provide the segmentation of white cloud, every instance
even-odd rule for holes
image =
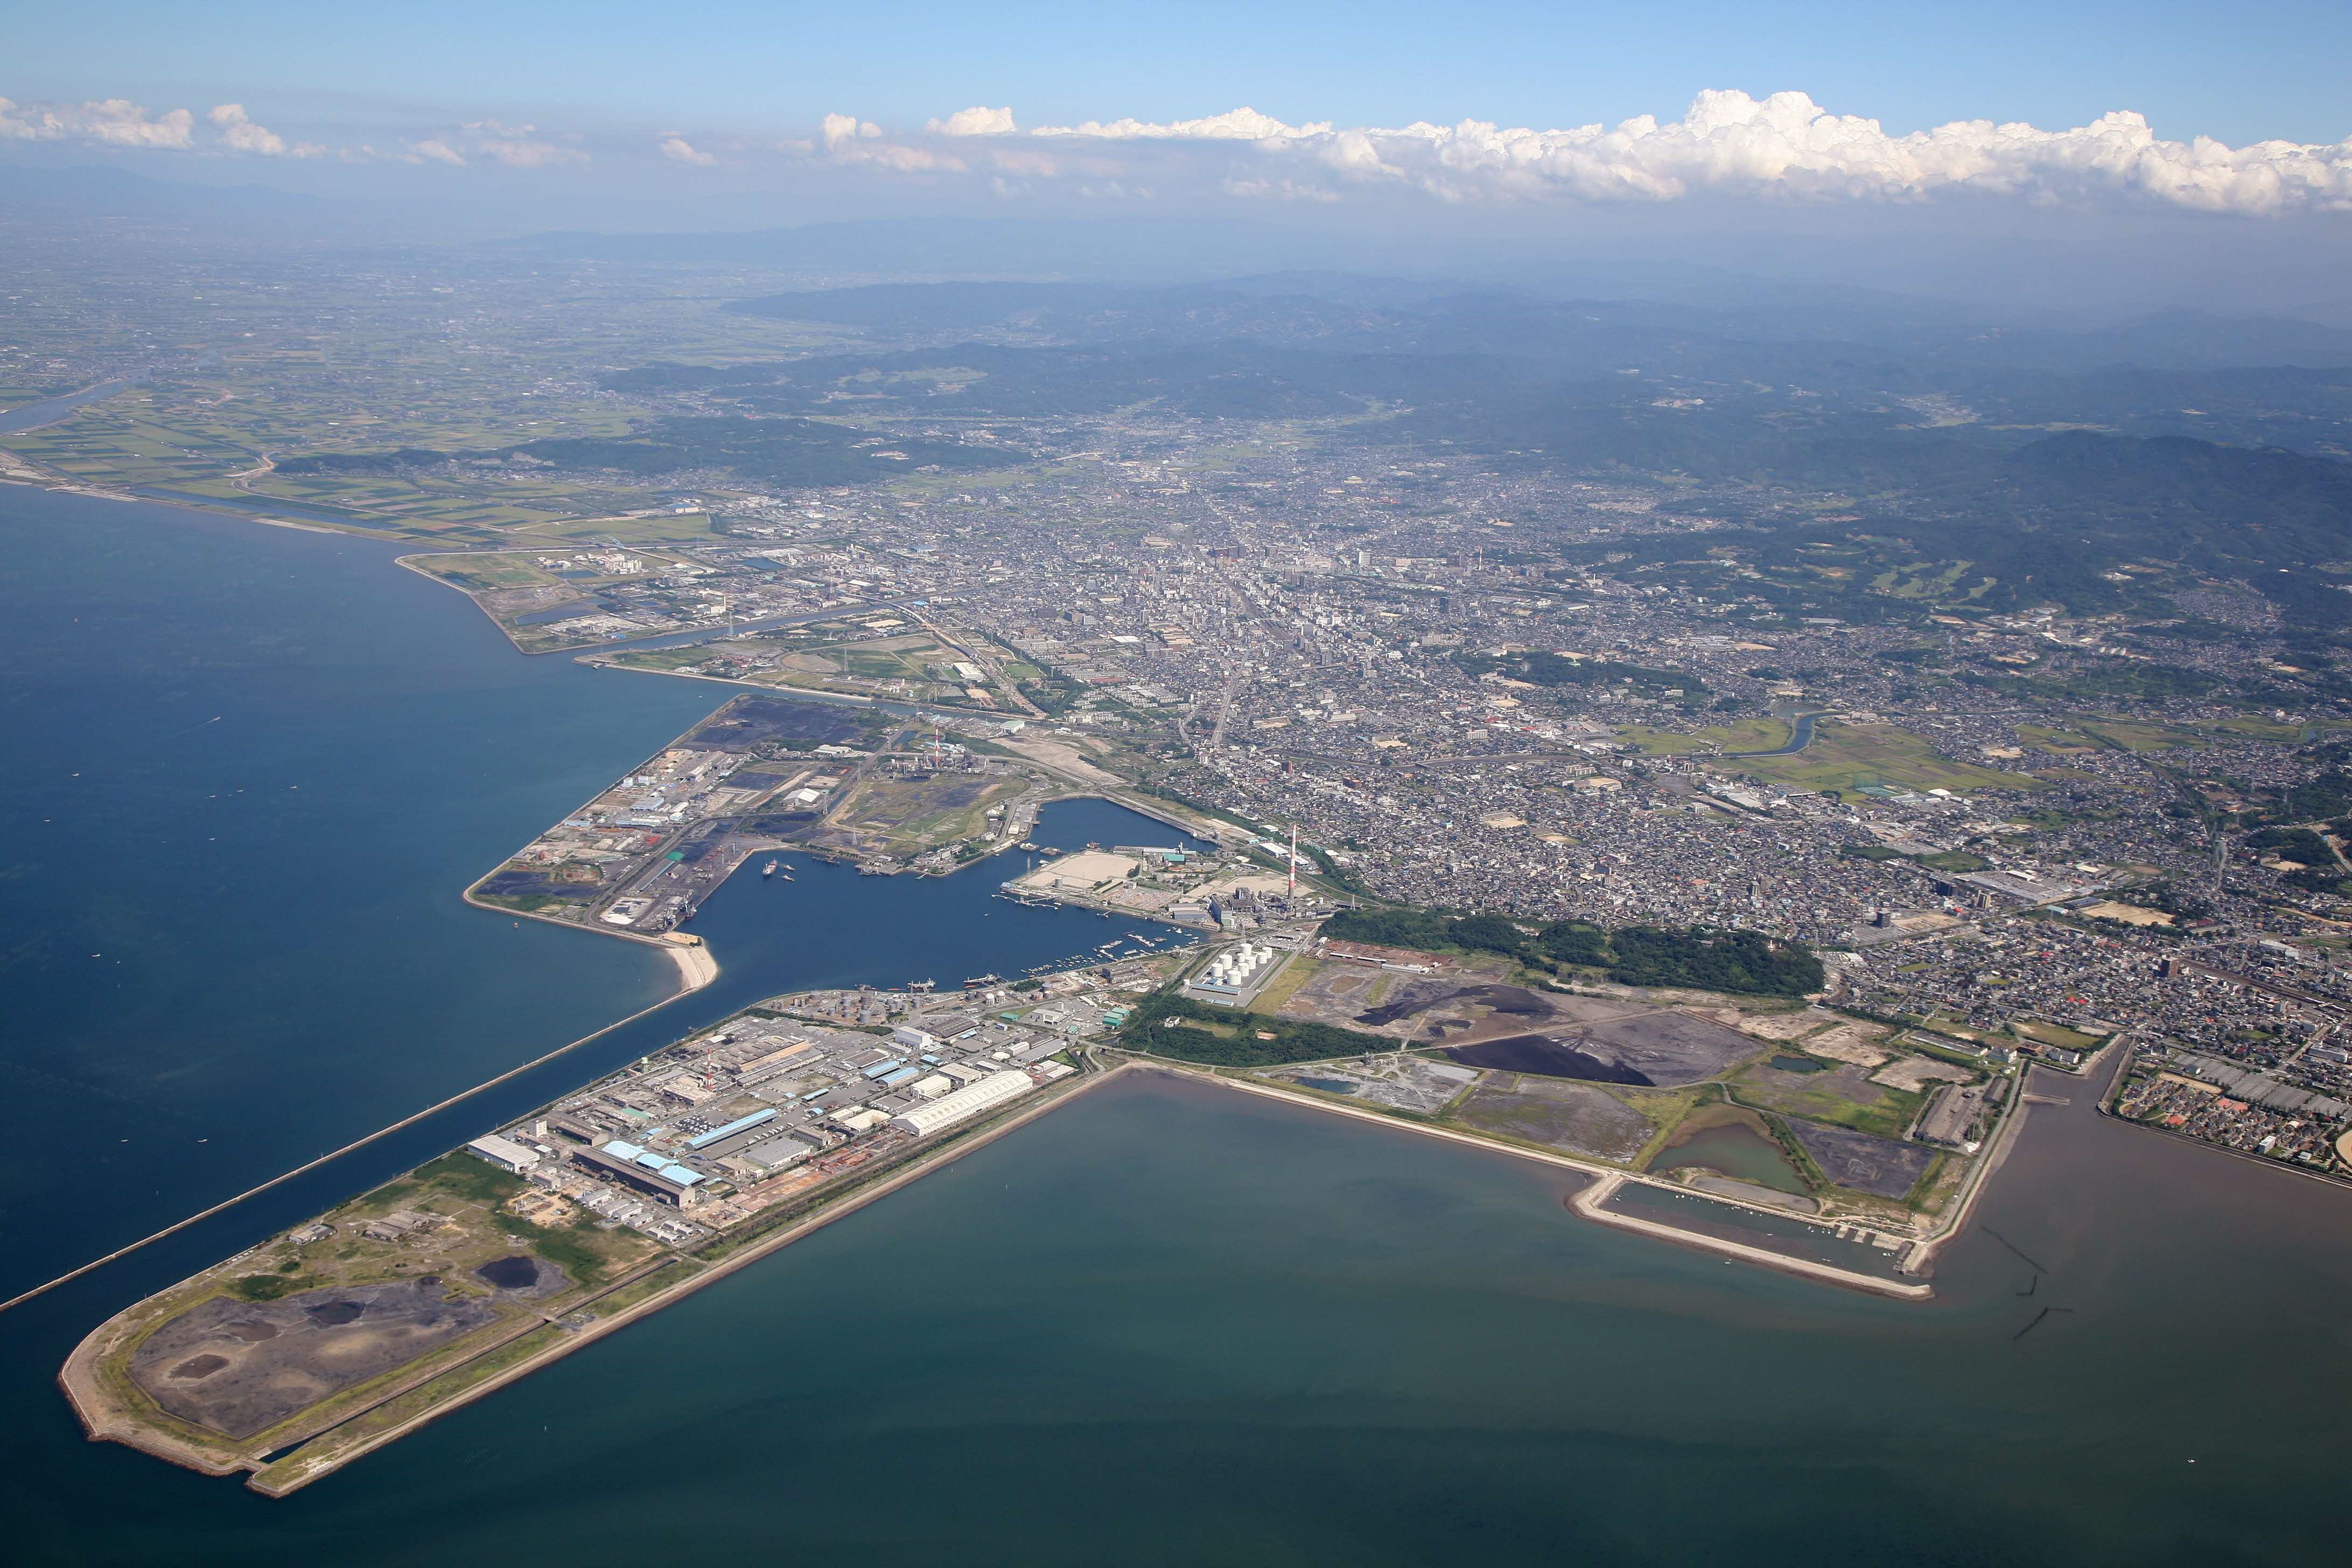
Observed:
[[[126,147],[185,151],[193,145],[194,115],[184,108],[155,115],[128,100],[115,99],[71,104],[22,105],[0,97],[0,139],[32,141],[77,141]]]
[[[943,120],[934,119],[926,122],[929,134],[955,137],[974,136],[1004,136],[1018,133],[1013,113],[1010,108],[992,109],[976,106],[959,110]]]
[[[1166,122],[1127,118],[1022,129],[1011,107],[969,106],[905,135],[846,114],[826,114],[814,140],[774,143],[786,157],[886,174],[1004,180],[1002,190],[1220,192],[1242,198],[1327,202],[1377,189],[1416,193],[1447,202],[1666,203],[1710,195],[1788,202],[1915,203],[1956,192],[1988,193],[2042,205],[2125,200],[2179,210],[2245,216],[2352,210],[2352,142],[2315,145],[2273,141],[2232,147],[2209,138],[2160,140],[2139,114],[2119,110],[2070,130],[1969,120],[1895,136],[1871,119],[1829,112],[1798,91],[1757,100],[1738,91],[1707,91],[1675,121],[1641,116],[1617,123],[1538,131],[1479,121],[1381,127],[1286,122],[1251,109]],[[205,136],[189,109],[153,111],[128,100],[25,104],[0,98],[0,140],[274,157],[325,157],[544,170],[587,165],[591,138],[482,119],[452,130],[417,126],[397,142],[335,149],[286,140],[230,101],[209,110]],[[719,161],[680,132],[658,132],[643,141],[610,142],[619,153],[706,168]],[[750,143],[729,142],[738,160],[761,156]]]
[[[1332,128],[1328,121],[1293,127],[1246,107],[1220,115],[1162,124],[1123,119],[1107,123],[1090,121],[1070,127],[1038,126],[1030,134],[1044,137],[1077,137],[1117,140],[1285,141],[1330,135]]]
[[[853,117],[835,113],[827,113],[821,121],[820,132],[823,144],[829,150],[864,139],[879,138],[882,134],[881,128],[872,122],[860,122]]]
[[[958,156],[887,138],[880,125],[830,112],[821,121],[819,149],[825,159],[835,163],[869,165],[902,174],[961,173],[968,167]]]
[[[472,151],[510,168],[537,169],[565,165],[583,165],[591,162],[586,153],[535,137],[535,125],[508,126],[493,119],[468,123],[463,128],[472,135]]]
[[[1978,190],[2060,200],[2116,192],[2199,211],[2261,215],[2311,208],[2352,209],[2352,141],[2326,146],[2269,141],[2234,149],[2203,136],[2186,142],[2158,139],[2138,113],[2112,112],[2084,127],[2050,132],[2026,124],[1961,121],[1901,136],[1889,135],[1875,120],[1828,113],[1803,93],[1785,92],[1759,100],[1738,91],[1702,92],[1681,120],[1663,123],[1646,115],[1617,124],[1538,132],[1478,121],[1338,130],[1328,124],[1292,126],[1246,109],[1208,119],[1161,124],[1129,121],[1038,130],[1031,134],[1108,142],[1248,142],[1282,174],[1237,174],[1228,188],[1317,196],[1356,184],[1412,186],[1448,200],[1555,197],[1589,201],[1672,201],[1706,191],[1801,200],[1914,201],[1948,190]]]
[[[1669,202],[1708,194],[1811,202],[1914,202],[1948,191],[1994,192],[2047,203],[2116,195],[2197,211],[2259,216],[2309,209],[2352,210],[2352,143],[2305,144],[2272,141],[2233,148],[2204,136],[2187,142],[2159,140],[2139,114],[2120,110],[2073,130],[2047,131],[2021,123],[1963,121],[1897,137],[1869,118],[1831,113],[1798,91],[1758,99],[1729,90],[1702,92],[1678,121],[1637,117],[1616,124],[1540,131],[1475,121],[1387,128],[1287,123],[1251,109],[1170,123],[1125,119],[1018,131],[1011,110],[969,109],[927,125],[930,138],[993,141],[984,165],[1036,178],[1082,173],[1097,181],[1188,156],[1221,160],[1201,173],[1232,195],[1321,201],[1366,185],[1414,189],[1447,201],[1555,199],[1591,202]],[[925,154],[919,141],[862,151],[855,161],[903,170],[961,167],[963,158]],[[882,135],[877,127],[836,115],[827,120],[824,144],[835,156]],[[1018,161],[1015,144],[1043,139],[1087,155],[1065,167]]]
[[[208,113],[207,120],[220,132],[222,143],[234,152],[267,156],[282,156],[296,152],[281,137],[250,120],[242,105],[231,103],[215,106]]]

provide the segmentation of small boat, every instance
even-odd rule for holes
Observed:
[[[762,879],[772,878],[777,874],[779,868],[779,862],[773,858],[765,863],[761,872]]]

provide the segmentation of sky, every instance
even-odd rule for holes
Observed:
[[[0,93],[25,100],[244,102],[257,117],[387,124],[439,118],[669,121],[746,132],[804,129],[835,111],[900,128],[976,103],[1010,106],[1026,121],[1180,121],[1249,107],[1286,121],[1388,125],[1473,119],[1537,128],[1676,113],[1704,89],[1803,92],[1840,112],[1876,118],[1897,133],[1970,118],[2075,126],[2113,110],[2138,110],[2165,136],[2334,142],[2352,135],[2352,9],[2341,0],[2240,0],[2226,6],[2167,0],[1951,4],[1687,0],[1667,7],[1561,3],[1184,4],[806,5],[408,0],[400,5],[91,3],[10,8]]]
[[[2079,247],[2084,218],[2141,246],[2154,225],[2196,226],[2200,251],[2336,244],[2352,213],[2352,0],[1948,2],[1688,0],[1669,7],[1577,4],[1054,4],[829,5],[414,1],[378,6],[133,0],[32,7],[18,1],[0,32],[0,164],[65,169],[105,163],[155,179],[269,186],[343,199],[502,205],[518,224],[743,228],[833,216],[1150,212],[1398,233],[1439,222],[1467,236],[1656,231],[1668,208],[1702,212],[1710,234],[1884,232],[2046,228]]]

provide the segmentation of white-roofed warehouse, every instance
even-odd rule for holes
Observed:
[[[1033,1089],[1034,1081],[1024,1072],[1007,1070],[993,1073],[968,1086],[924,1104],[910,1107],[891,1118],[891,1126],[923,1137],[1000,1105]]]

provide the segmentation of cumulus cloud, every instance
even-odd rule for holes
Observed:
[[[971,136],[1003,136],[1018,133],[1013,111],[1010,108],[992,109],[976,106],[959,110],[943,120],[934,119],[927,122],[927,132],[935,135],[960,137]]]
[[[241,104],[220,104],[209,110],[206,118],[217,129],[221,144],[235,153],[266,156],[315,157],[325,154],[329,149],[307,142],[289,145],[282,137],[252,121]]]
[[[1727,90],[1702,92],[1678,121],[1641,116],[1615,124],[1539,131],[1468,120],[1451,125],[1341,128],[1327,121],[1292,125],[1251,109],[1168,123],[1126,119],[1016,131],[1010,110],[967,110],[929,125],[934,135],[1089,146],[1099,155],[1150,145],[1225,158],[1219,182],[1232,195],[1325,201],[1356,187],[1412,188],[1445,200],[1566,199],[1591,202],[1668,202],[1708,193],[1811,202],[1925,200],[1945,191],[1982,191],[2054,202],[2117,194],[2197,211],[2261,216],[2304,210],[2352,210],[2352,142],[2316,145],[2272,141],[2233,148],[2210,138],[2160,140],[2139,113],[2117,110],[2074,130],[2047,131],[2027,124],[1969,120],[1897,137],[1869,118],[1832,113],[1800,91],[1758,98]]]
[[[719,162],[715,154],[697,149],[681,136],[673,135],[662,139],[658,144],[658,149],[663,157],[673,162],[698,167],[714,167]]]
[[[115,99],[55,105],[22,105],[0,97],[0,139],[29,141],[76,141],[123,147],[184,150],[193,145],[194,115],[184,108],[156,115],[129,100]]]
[[[436,137],[408,144],[409,157],[404,161],[415,162],[431,161],[455,166],[464,166],[467,161],[465,155],[443,139]]]

